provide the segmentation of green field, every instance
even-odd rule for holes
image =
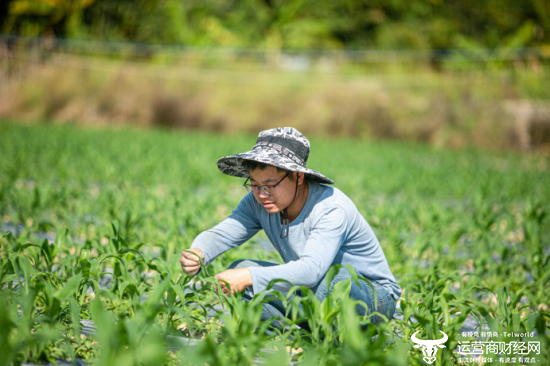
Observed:
[[[190,247],[194,237],[224,219],[245,195],[242,180],[223,175],[216,168],[217,158],[252,148],[256,135],[226,135],[150,129],[90,129],[42,124],[28,125],[0,122],[0,366],[28,361],[36,363],[80,359],[95,365],[223,365],[298,362],[305,365],[425,365],[422,354],[408,338],[418,329],[423,340],[440,338],[439,329],[450,336],[445,348],[438,350],[436,365],[458,364],[457,343],[485,339],[462,333],[470,320],[483,323],[474,331],[499,333],[487,340],[498,342],[540,342],[540,352],[532,351],[529,356],[538,365],[550,364],[550,216],[550,162],[543,155],[494,153],[476,150],[436,150],[427,146],[393,142],[311,139],[312,150],[308,166],[334,179],[336,186],[349,195],[377,234],[393,273],[404,290],[393,322],[370,326],[362,333],[358,325],[370,322],[353,313],[353,302],[345,297],[346,286],[340,287],[321,305],[308,296],[293,298],[294,307],[299,300],[314,314],[307,319],[313,332],[298,328],[290,318],[286,331],[265,332],[268,326],[258,318],[262,295],[249,304],[238,297],[229,298],[212,291],[212,275],[226,268],[232,261],[244,258],[279,261],[277,253],[266,248],[263,234],[218,258],[196,281],[182,274],[179,261],[181,251]],[[534,337],[512,337],[502,332],[536,332]],[[97,331],[85,332],[85,320],[92,320]],[[484,355],[500,365],[498,352]],[[518,355],[510,364],[523,364]],[[197,339],[189,343],[177,337]]]

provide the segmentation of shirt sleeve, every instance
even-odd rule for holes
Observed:
[[[332,264],[344,241],[348,222],[345,211],[340,207],[335,207],[322,216],[320,220],[315,224],[310,232],[303,252],[299,259],[282,265],[267,267],[257,267],[249,268],[252,278],[254,292],[257,293],[264,290],[272,279],[282,279],[288,281],[293,285],[304,286],[310,288],[315,287],[325,275]],[[287,284],[279,283],[272,288],[279,291],[286,291],[291,287]]]
[[[254,211],[255,198],[248,194],[241,201],[238,206],[232,213],[232,214],[219,224],[212,228],[198,235],[192,243],[191,248],[197,248],[201,249],[205,257],[205,265],[209,264],[218,256],[229,250],[238,246],[250,239],[261,229],[261,225],[257,216]]]

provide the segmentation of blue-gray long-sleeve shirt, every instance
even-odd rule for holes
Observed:
[[[298,217],[291,223],[288,236],[284,239],[280,238],[282,226],[280,213],[270,214],[259,204],[251,193],[245,196],[229,217],[213,228],[198,235],[190,248],[200,248],[205,256],[205,265],[209,264],[219,255],[244,243],[262,229],[281,256],[285,264],[268,267],[257,267],[249,268],[252,278],[254,292],[257,293],[265,289],[269,282],[274,279],[284,279],[295,285],[311,288],[315,287],[333,264],[351,264],[358,274],[382,285],[391,287],[395,299],[400,298],[401,290],[390,270],[382,249],[374,233],[351,200],[346,195],[336,188],[310,181],[307,200]]]

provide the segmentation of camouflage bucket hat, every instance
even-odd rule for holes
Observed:
[[[306,178],[322,183],[333,184],[334,182],[320,173],[306,167],[307,160],[309,156],[310,148],[309,142],[306,137],[294,128],[286,127],[281,127],[260,132],[256,142],[251,151],[243,153],[220,158],[217,163],[219,170],[223,173],[232,176],[245,178],[249,178],[249,170],[242,165],[243,160],[250,160],[263,163],[292,171],[305,173]]]

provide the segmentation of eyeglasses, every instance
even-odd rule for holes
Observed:
[[[276,186],[280,184],[291,172],[288,172],[282,179],[275,184],[273,185],[262,185],[262,186],[247,184],[247,183],[250,178],[247,179],[243,185],[247,190],[255,195],[259,193],[260,188],[267,195],[272,195],[276,193]]]

